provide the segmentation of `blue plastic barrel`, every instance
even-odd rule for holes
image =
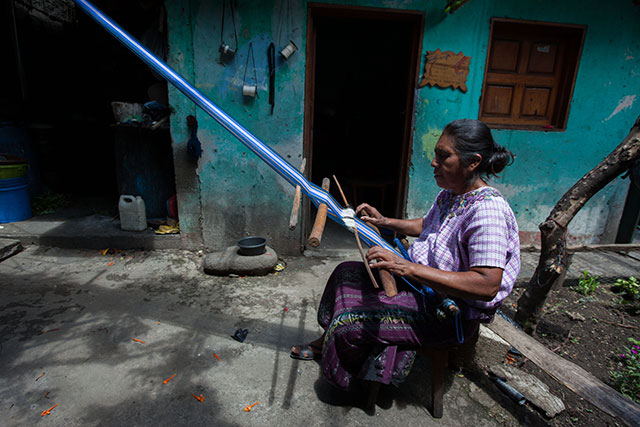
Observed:
[[[28,189],[27,176],[22,176],[14,178],[0,179],[0,223],[5,223],[21,221],[31,218],[32,214]]]

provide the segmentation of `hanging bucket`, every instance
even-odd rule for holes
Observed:
[[[7,223],[21,221],[31,218],[32,214],[26,176],[20,176],[20,177],[0,179],[0,223]]]
[[[251,85],[243,85],[242,92],[244,96],[254,98],[257,96],[257,86]]]
[[[224,55],[228,57],[233,57],[231,56],[235,55],[235,50],[228,45],[224,43],[222,43],[219,48],[219,52]]]
[[[288,59],[294,52],[298,50],[298,48],[293,41],[289,41],[291,42],[284,48],[280,52],[282,56],[286,59]]]

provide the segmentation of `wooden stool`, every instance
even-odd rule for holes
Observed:
[[[444,376],[450,350],[455,352],[455,357],[453,361],[456,367],[467,366],[472,362],[475,352],[475,348],[478,338],[478,331],[475,334],[465,340],[463,344],[450,346],[438,347],[423,347],[417,350],[417,354],[430,357],[431,361],[431,413],[434,418],[442,418],[443,412]],[[381,383],[377,382],[370,382],[369,387],[369,394],[367,404],[367,408],[373,408],[376,402]]]

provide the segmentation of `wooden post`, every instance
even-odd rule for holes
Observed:
[[[289,225],[289,229],[293,231],[296,227],[298,222],[298,216],[301,198],[301,187],[298,185],[296,185],[295,194],[291,213]],[[303,158],[300,168],[300,172],[304,174],[306,163],[306,158]]]
[[[328,206],[326,204],[322,203],[318,206],[318,210],[312,230],[308,240],[309,245],[313,247],[318,247],[320,243],[322,238],[322,234],[325,226]],[[330,181],[328,178],[324,178],[322,184],[323,189],[328,192],[330,187]]]

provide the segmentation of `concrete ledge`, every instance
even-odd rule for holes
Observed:
[[[57,220],[33,218],[29,220],[13,223],[4,224],[0,230],[0,238],[6,238],[20,241],[24,245],[37,245],[75,249],[102,249],[107,248],[152,250],[157,249],[182,249],[182,240],[179,234],[158,235],[150,228],[140,232],[126,231],[120,229],[118,221],[112,221],[109,217],[98,215],[93,215],[85,217],[62,220]]]
[[[0,239],[0,262],[22,251],[23,247],[19,240],[9,239]]]

